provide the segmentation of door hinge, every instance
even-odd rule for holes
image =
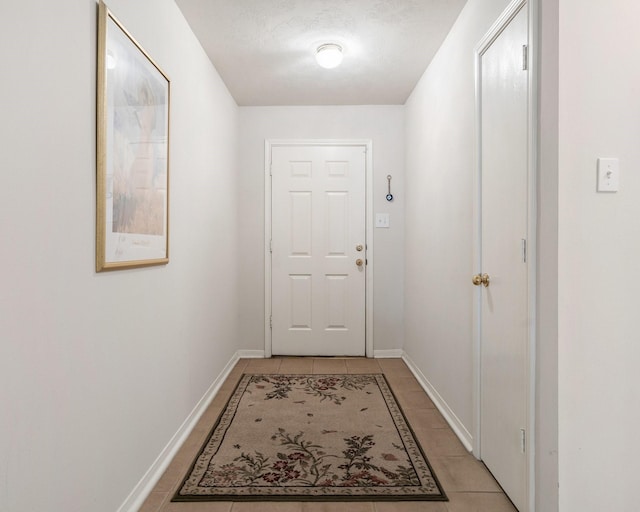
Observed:
[[[272,329],[273,323],[273,319],[271,315],[270,317],[270,329]]]
[[[525,239],[521,239],[522,249],[522,257],[523,263],[527,263],[527,240]]]
[[[521,439],[521,453],[523,453],[523,455],[526,451],[526,433],[525,429],[520,429]]]
[[[522,70],[528,70],[528,46],[523,44],[522,49]]]
[[[269,248],[271,254],[273,251],[273,242],[271,238],[269,242]]]

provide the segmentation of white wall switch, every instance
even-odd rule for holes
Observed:
[[[619,160],[616,158],[599,158],[598,161],[597,192],[617,192],[619,187]]]
[[[390,222],[390,217],[388,213],[377,213],[376,216],[376,222],[375,224],[376,228],[389,228]]]

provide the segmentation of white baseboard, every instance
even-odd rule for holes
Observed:
[[[265,351],[263,350],[240,350],[236,352],[237,357],[239,358],[265,358]]]
[[[199,419],[211,402],[228,376],[240,357],[265,357],[259,356],[246,355],[245,352],[263,352],[261,351],[237,351],[196,405],[192,411],[148,470],[116,512],[137,512],[161,477],[171,461],[191,432]]]
[[[391,349],[387,350],[374,350],[374,358],[402,358],[404,351],[401,349]]]
[[[469,452],[473,451],[473,437],[453,411],[417,366],[406,353],[403,353],[402,358],[405,362],[420,384],[436,406],[454,432]]]

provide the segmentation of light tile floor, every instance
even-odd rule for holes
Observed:
[[[244,359],[239,361],[223,384],[220,390],[143,505],[139,512],[517,512],[485,466],[468,453],[401,359],[329,358],[275,358],[268,359]],[[209,431],[243,373],[262,373],[272,373],[384,373],[392,388],[448,497],[448,502],[276,502],[220,502],[172,503],[171,498],[206,438]]]

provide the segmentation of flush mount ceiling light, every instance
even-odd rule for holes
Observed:
[[[339,66],[343,58],[342,48],[340,45],[333,43],[326,43],[318,47],[316,53],[316,60],[321,67],[329,69]]]

